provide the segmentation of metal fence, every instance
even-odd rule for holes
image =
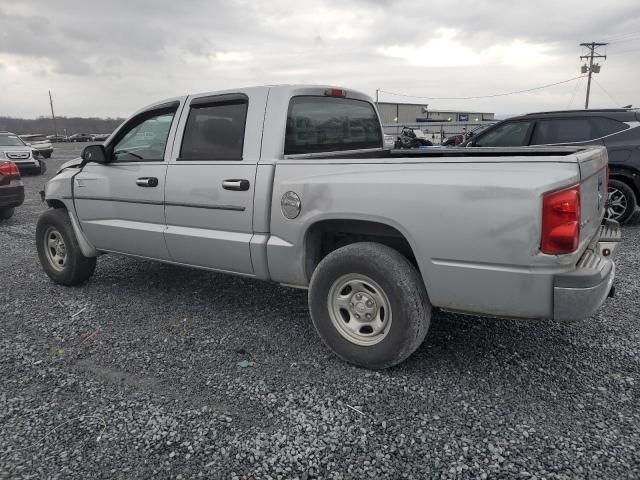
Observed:
[[[428,124],[422,123],[409,123],[401,124],[397,123],[387,124],[383,124],[384,134],[391,135],[395,138],[399,136],[403,127],[415,128],[419,129],[425,134],[426,138],[435,144],[439,144],[448,138],[456,135],[469,134],[479,128],[485,128],[498,122],[496,121],[485,121],[481,122],[429,122]]]

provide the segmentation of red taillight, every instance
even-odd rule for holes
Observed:
[[[15,163],[11,162],[0,162],[0,175],[5,176],[11,178],[20,178],[20,174],[18,169]]]
[[[325,96],[344,98],[345,98],[347,94],[345,90],[339,89],[327,89],[329,90],[325,90]]]
[[[574,252],[578,248],[580,233],[580,186],[576,185],[562,190],[545,194],[543,198],[541,252],[548,254],[565,254]]]

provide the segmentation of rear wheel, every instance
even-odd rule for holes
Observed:
[[[386,368],[398,364],[410,356],[422,343],[430,324],[431,306],[421,278],[414,266],[396,250],[382,244],[364,242],[351,244],[336,250],[325,257],[320,263],[313,274],[309,290],[309,306],[314,325],[323,342],[337,355],[350,363],[369,368]]]
[[[5,220],[10,219],[14,214],[15,210],[14,206],[9,208],[4,208],[0,209],[0,219]]]
[[[607,218],[623,223],[630,219],[634,212],[637,204],[636,196],[632,188],[622,181],[612,178],[609,182],[607,204],[605,214]]]
[[[43,268],[49,277],[56,283],[69,286],[77,285],[85,281],[93,274],[96,264],[96,258],[88,258],[83,255],[78,243],[67,211],[63,208],[47,210],[41,215],[38,221],[36,231],[36,242],[39,259]]]

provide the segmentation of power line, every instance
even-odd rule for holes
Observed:
[[[567,106],[567,109],[569,109],[572,104],[580,86],[584,77],[579,77],[570,100]]]
[[[466,100],[490,98],[505,96],[529,92],[543,89],[562,84],[568,83],[585,77],[585,74],[580,76],[554,83],[532,88],[511,92],[487,95],[480,96],[460,97],[435,97],[419,96],[400,93],[387,91],[386,90],[378,89],[378,91],[386,94],[404,97],[434,100]]]
[[[596,79],[597,78],[593,78],[593,79],[603,92],[613,101],[615,105],[621,105],[621,103],[619,102],[614,98],[612,96]]]
[[[612,35],[605,40],[606,41],[610,43],[614,43],[620,41],[621,39],[640,34],[640,31],[636,31],[632,32],[629,32],[616,34]]]
[[[632,48],[634,49],[629,49],[620,51],[616,51],[610,52],[610,55],[617,55],[626,53],[633,52],[640,50],[640,48]]]
[[[610,42],[608,43],[611,44],[616,44],[616,45],[621,43],[632,42],[640,40],[640,34],[636,36]]]

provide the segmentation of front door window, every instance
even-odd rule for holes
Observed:
[[[113,161],[118,162],[153,161],[163,161],[168,137],[175,110],[169,112],[165,111],[155,114],[149,114],[133,122],[129,128],[113,147]]]

